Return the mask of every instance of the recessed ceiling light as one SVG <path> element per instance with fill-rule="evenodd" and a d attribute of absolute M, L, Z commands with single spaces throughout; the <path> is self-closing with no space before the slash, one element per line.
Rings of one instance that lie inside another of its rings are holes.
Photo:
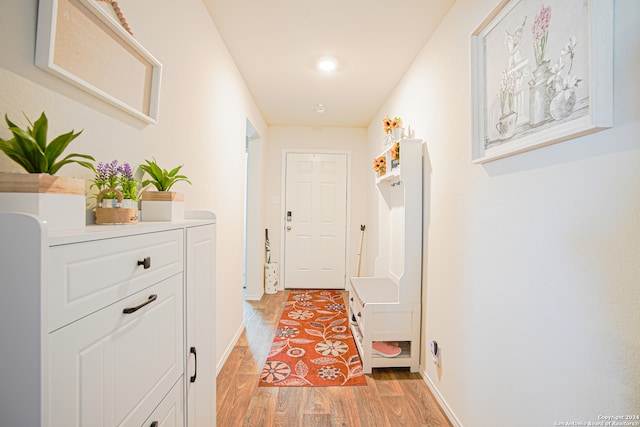
<path fill-rule="evenodd" d="M 319 103 L 315 108 L 316 113 L 321 114 L 325 113 L 326 109 L 325 106 L 321 103 Z"/>
<path fill-rule="evenodd" d="M 317 65 L 319 70 L 326 72 L 331 72 L 336 70 L 337 66 L 336 62 L 334 59 L 330 58 L 322 58 L 318 63 Z"/>

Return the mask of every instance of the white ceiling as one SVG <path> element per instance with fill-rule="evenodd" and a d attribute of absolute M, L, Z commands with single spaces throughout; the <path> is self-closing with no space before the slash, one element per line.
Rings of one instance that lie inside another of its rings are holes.
<path fill-rule="evenodd" d="M 265 119 L 269 125 L 294 126 L 330 126 L 363 127 L 367 126 L 416 57 L 427 40 L 456 0 L 203 0 Z M 316 70 L 316 60 L 327 55 L 337 58 L 339 69 L 331 74 Z M 315 112 L 315 105 L 323 103 L 327 111 L 322 115 Z"/>

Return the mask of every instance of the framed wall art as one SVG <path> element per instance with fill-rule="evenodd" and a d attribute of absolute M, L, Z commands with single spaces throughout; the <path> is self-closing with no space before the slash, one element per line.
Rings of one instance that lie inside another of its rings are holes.
<path fill-rule="evenodd" d="M 38 20 L 35 63 L 39 67 L 148 123 L 157 123 L 159 107 L 160 82 L 162 66 L 130 33 L 125 21 L 119 22 L 108 9 L 94 0 L 39 0 Z"/>
<path fill-rule="evenodd" d="M 612 127 L 613 75 L 613 0 L 504 0 L 497 7 L 471 35 L 472 99 L 472 162 L 483 163 Z"/>

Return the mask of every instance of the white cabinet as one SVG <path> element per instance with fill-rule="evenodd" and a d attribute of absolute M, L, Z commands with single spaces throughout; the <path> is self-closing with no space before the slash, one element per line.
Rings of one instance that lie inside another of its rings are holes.
<path fill-rule="evenodd" d="M 201 213 L 200 218 L 177 223 L 143 223 L 125 226 L 87 226 L 85 230 L 48 233 L 44 222 L 33 216 L 13 213 L 0 213 L 0 269 L 2 276 L 0 313 L 0 426 L 66 426 L 215 426 L 214 312 L 215 278 L 215 216 Z"/>
<path fill-rule="evenodd" d="M 189 427 L 209 427 L 215 425 L 216 417 L 215 348 L 215 289 L 213 285 L 215 281 L 215 265 L 210 261 L 215 259 L 215 248 L 216 231 L 214 225 L 205 225 L 186 229 L 186 276 L 187 322 L 187 348 L 189 352 L 189 359 L 186 378 L 187 410 L 187 419 Z"/>
<path fill-rule="evenodd" d="M 400 143 L 400 163 L 390 168 L 389 149 L 380 155 L 387 158 L 387 171 L 384 175 L 376 177 L 376 184 L 379 190 L 378 211 L 378 252 L 375 262 L 375 273 L 373 277 L 351 277 L 350 300 L 351 326 L 362 361 L 364 373 L 371 373 L 373 367 L 409 367 L 412 372 L 419 372 L 420 335 L 421 317 L 423 181 L 422 169 L 423 155 L 423 144 L 421 140 L 404 139 Z M 376 341 L 387 341 L 398 342 L 402 350 L 399 356 L 387 358 L 372 354 L 372 343 Z"/>

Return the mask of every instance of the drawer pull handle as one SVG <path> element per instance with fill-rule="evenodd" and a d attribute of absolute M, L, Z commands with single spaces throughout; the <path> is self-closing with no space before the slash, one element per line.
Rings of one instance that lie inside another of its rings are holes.
<path fill-rule="evenodd" d="M 144 267 L 144 269 L 146 269 L 150 268 L 151 264 L 150 257 L 146 257 L 142 260 L 138 260 L 137 264 L 138 266 L 143 265 Z"/>
<path fill-rule="evenodd" d="M 158 427 L 159 425 L 158 421 L 153 421 L 150 425 L 150 427 Z"/>
<path fill-rule="evenodd" d="M 132 307 L 123 309 L 123 313 L 126 314 L 130 314 L 135 312 L 154 301 L 158 298 L 156 294 L 153 294 L 149 296 L 148 300 L 141 304 L 135 307 Z"/>
<path fill-rule="evenodd" d="M 197 354 L 195 346 L 190 348 L 190 353 L 194 355 L 195 367 L 194 371 L 194 375 L 190 377 L 190 382 L 193 383 L 196 381 L 197 375 Z"/>

